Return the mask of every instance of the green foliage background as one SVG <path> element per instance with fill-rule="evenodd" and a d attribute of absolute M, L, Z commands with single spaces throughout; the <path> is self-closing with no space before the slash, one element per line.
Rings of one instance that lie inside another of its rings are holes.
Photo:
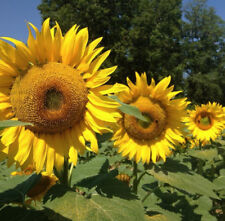
<path fill-rule="evenodd" d="M 169 220 L 173 221 L 180 220 L 207 220 L 211 221 L 216 220 L 224 220 L 225 192 L 225 165 L 224 161 L 225 157 L 225 141 L 222 137 L 212 144 L 204 147 L 204 149 L 197 147 L 194 149 L 180 149 L 173 156 L 169 157 L 165 163 L 160 161 L 156 164 L 151 164 L 147 166 L 140 163 L 138 165 L 138 175 L 140 182 L 138 186 L 137 193 L 134 193 L 132 184 L 134 177 L 132 177 L 133 169 L 132 163 L 118 155 L 112 144 L 105 135 L 99 138 L 100 144 L 100 153 L 96 156 L 89 152 L 84 157 L 79 158 L 79 162 L 73 172 L 71 189 L 60 184 L 57 184 L 50 189 L 45 196 L 42 203 L 37 203 L 36 205 L 26 209 L 14 203 L 17 202 L 23 205 L 26 196 L 26 192 L 40 179 L 40 175 L 34 174 L 30 176 L 10 176 L 10 173 L 16 168 L 7 168 L 4 162 L 0 165 L 0 185 L 1 189 L 0 198 L 0 220 L 37 220 L 37 217 L 42 220 L 61 220 L 66 221 L 71 220 L 82 221 L 91 220 L 96 221 L 109 220 L 120 221 L 129 220 L 133 221 L 142 220 Z M 128 184 L 116 179 L 116 175 L 121 173 L 128 174 L 131 178 L 130 184 Z"/>
<path fill-rule="evenodd" d="M 67 1 L 63 0 L 43 0 L 38 7 L 41 13 L 43 20 L 50 16 L 53 26 L 55 21 L 59 23 L 64 33 L 75 23 L 80 25 L 80 27 L 88 27 L 91 41 L 101 36 L 103 37 L 102 45 L 107 49 L 111 49 L 111 53 L 105 64 L 107 66 L 118 65 L 117 71 L 112 76 L 112 82 L 125 82 L 127 76 L 133 80 L 135 71 L 140 73 L 145 72 L 157 81 L 168 75 L 172 75 L 172 83 L 175 84 L 176 89 L 182 89 L 191 101 L 198 104 L 210 101 L 215 101 L 225 104 L 225 41 L 225 23 L 218 15 L 217 17 L 215 10 L 207 5 L 207 0 L 193 0 L 187 5 L 182 5 L 182 0 L 106 0 L 71 0 Z"/>

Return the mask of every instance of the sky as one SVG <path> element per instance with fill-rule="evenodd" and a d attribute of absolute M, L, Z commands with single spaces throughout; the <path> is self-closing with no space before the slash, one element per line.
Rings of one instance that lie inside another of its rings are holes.
<path fill-rule="evenodd" d="M 0 36 L 16 38 L 16 39 L 21 41 L 26 42 L 28 35 L 27 22 L 30 22 L 40 29 L 41 25 L 41 16 L 37 7 L 41 2 L 41 0 L 3 0 L 1 1 L 0 10 Z"/>
<path fill-rule="evenodd" d="M 28 31 L 26 25 L 27 22 L 30 22 L 40 29 L 41 27 L 41 16 L 37 8 L 37 7 L 41 2 L 41 0 L 3 0 L 1 1 L 0 10 L 0 35 L 1 37 L 5 36 L 15 38 L 21 41 L 26 42 L 28 35 Z M 208 5 L 214 7 L 216 11 L 216 13 L 220 16 L 225 20 L 225 0 L 208 0 Z M 187 4 L 186 3 L 191 0 L 183 0 L 183 4 Z"/>

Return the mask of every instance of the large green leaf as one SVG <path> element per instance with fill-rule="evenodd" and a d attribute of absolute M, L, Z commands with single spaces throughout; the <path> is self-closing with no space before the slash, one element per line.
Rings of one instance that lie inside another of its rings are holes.
<path fill-rule="evenodd" d="M 191 194 L 198 194 L 203 195 L 217 199 L 219 199 L 217 195 L 213 192 L 216 188 L 216 187 L 213 183 L 206 179 L 202 176 L 191 171 L 182 172 L 178 171 L 180 170 L 173 172 L 163 170 L 158 167 L 154 167 L 153 169 L 149 170 L 148 169 L 148 173 L 154 176 L 157 180 L 161 182 L 166 183 L 177 188 L 185 191 Z"/>
<path fill-rule="evenodd" d="M 41 175 L 34 174 L 29 176 L 25 175 L 19 175 L 13 176 L 12 177 L 11 172 L 16 170 L 14 165 L 8 169 L 4 162 L 3 161 L 0 165 L 0 204 L 3 204 L 13 202 L 23 202 L 25 195 L 38 181 L 41 177 Z"/>
<path fill-rule="evenodd" d="M 100 184 L 105 181 L 110 179 L 110 180 L 117 175 L 118 175 L 118 171 L 116 169 L 114 170 L 113 170 L 107 173 L 102 173 L 95 176 L 93 176 L 83 179 L 77 183 L 75 184 L 78 186 L 80 186 L 85 187 L 89 189 L 94 187 Z"/>
<path fill-rule="evenodd" d="M 198 207 L 193 211 L 196 213 L 202 216 L 201 219 L 205 221 L 216 221 L 217 219 L 208 212 L 212 209 L 212 200 L 209 198 L 205 196 L 201 196 L 200 198 L 194 201 L 194 203 L 198 205 Z"/>
<path fill-rule="evenodd" d="M 24 182 L 20 183 L 13 188 L 9 188 L 10 184 L 9 186 L 8 183 L 4 182 L 4 184 L 1 180 L 0 185 L 0 189 L 2 190 L 8 188 L 5 191 L 0 193 L 0 205 L 3 204 L 14 202 L 23 202 L 25 198 L 26 193 L 38 182 L 41 177 L 41 175 L 34 174 L 28 177 L 26 176 L 17 176 L 13 179 L 12 177 L 11 182 L 14 185 L 19 181 L 26 179 Z"/>
<path fill-rule="evenodd" d="M 192 150 L 188 152 L 189 155 L 194 157 L 197 158 L 204 160 L 208 160 L 210 161 L 217 157 L 218 157 L 218 152 L 216 148 L 212 149 L 200 150 Z"/>
<path fill-rule="evenodd" d="M 160 220 L 159 217 L 160 217 L 162 221 L 180 221 L 181 219 L 181 215 L 170 211 L 164 209 L 157 205 L 152 205 L 151 208 L 147 209 L 151 212 L 152 211 L 156 212 L 155 211 L 159 212 L 161 216 L 156 216 L 150 217 L 153 219 L 147 219 L 150 220 Z"/>
<path fill-rule="evenodd" d="M 216 190 L 218 190 L 225 189 L 225 176 L 220 176 L 213 181 L 213 182 L 216 186 Z"/>
<path fill-rule="evenodd" d="M 149 119 L 143 115 L 142 114 L 138 108 L 134 106 L 124 103 L 121 101 L 120 101 L 118 97 L 114 95 L 110 96 L 109 97 L 116 101 L 121 105 L 118 109 L 122 112 L 126 114 L 132 115 L 133 116 L 140 120 L 145 122 L 149 122 Z"/>
<path fill-rule="evenodd" d="M 161 214 L 157 214 L 157 215 L 148 216 L 148 215 L 145 216 L 146 220 L 147 221 L 168 221 L 167 217 L 166 216 Z"/>
<path fill-rule="evenodd" d="M 44 214 L 42 211 L 28 210 L 28 209 L 16 206 L 7 206 L 0 209 L 0 220 L 3 221 L 50 221 Z M 65 219 L 64 221 L 66 221 Z M 68 219 L 67 221 L 69 221 Z"/>
<path fill-rule="evenodd" d="M 72 184 L 75 184 L 80 181 L 89 177 L 91 177 L 99 174 L 100 173 L 104 163 L 106 162 L 106 157 L 97 155 L 99 156 L 94 157 L 96 158 L 94 158 L 86 163 L 80 164 L 77 165 L 73 172 L 72 177 Z"/>
<path fill-rule="evenodd" d="M 28 125 L 32 126 L 33 124 L 25 122 L 18 121 L 14 120 L 3 120 L 5 121 L 0 121 L 0 130 L 10 127 L 20 126 L 24 126 Z"/>
<path fill-rule="evenodd" d="M 64 196 L 63 194 L 60 198 L 56 198 L 52 200 L 48 200 L 44 205 L 45 211 L 49 218 L 56 221 L 61 220 L 60 217 L 64 217 L 73 221 L 85 221 L 89 220 L 94 221 L 122 221 L 126 220 L 133 221 L 139 220 L 140 221 L 146 220 L 144 218 L 144 211 L 140 201 L 135 199 L 131 200 L 127 200 L 117 197 L 108 198 L 98 195 L 92 195 L 91 198 L 87 199 L 81 195 L 75 192 L 71 191 L 65 191 Z"/>

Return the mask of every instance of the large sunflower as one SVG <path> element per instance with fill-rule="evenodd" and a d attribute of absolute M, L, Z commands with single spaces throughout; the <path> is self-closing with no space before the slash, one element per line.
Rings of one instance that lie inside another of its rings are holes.
<path fill-rule="evenodd" d="M 188 112 L 189 116 L 187 118 L 186 123 L 188 128 L 192 134 L 195 140 L 196 138 L 197 140 L 197 144 L 199 140 L 203 145 L 209 143 L 210 140 L 214 140 L 219 136 L 221 132 L 225 127 L 225 112 L 222 106 L 216 103 L 217 102 L 210 103 L 210 102 L 207 104 L 203 104 L 200 106 L 195 106 L 195 110 L 189 110 Z"/>
<path fill-rule="evenodd" d="M 174 148 L 174 144 L 182 143 L 183 139 L 181 131 L 182 125 L 181 121 L 186 113 L 185 109 L 187 105 L 186 98 L 178 99 L 171 99 L 180 91 L 173 91 L 173 86 L 169 87 L 168 86 L 172 77 L 167 77 L 162 80 L 156 85 L 154 80 L 152 79 L 150 86 L 147 82 L 147 78 L 145 73 L 140 76 L 136 72 L 136 84 L 133 84 L 128 78 L 127 81 L 129 88 L 125 91 L 120 93 L 119 97 L 123 102 L 137 107 L 142 113 L 142 114 L 148 118 L 148 123 L 137 119 L 133 116 L 126 114 L 118 121 L 120 127 L 113 137 L 115 147 L 117 147 L 119 154 L 121 151 L 123 156 L 128 156 L 130 159 L 135 158 L 136 162 L 142 161 L 144 163 L 148 163 L 152 160 L 155 163 L 160 157 L 165 161 L 166 157 L 172 152 L 169 150 Z"/>
<path fill-rule="evenodd" d="M 116 122 L 115 118 L 121 115 L 116 111 L 118 105 L 104 95 L 118 92 L 125 87 L 116 83 L 114 86 L 108 85 L 102 85 L 110 79 L 110 75 L 116 68 L 99 69 L 104 60 L 108 57 L 110 51 L 107 51 L 97 57 L 103 49 L 103 47 L 96 48 L 102 38 L 99 38 L 88 44 L 88 32 L 87 27 L 78 31 L 78 26 L 74 25 L 63 37 L 60 27 L 57 23 L 53 28 L 49 28 L 49 19 L 45 19 L 40 32 L 33 24 L 28 23 L 29 34 L 27 42 L 27 45 L 15 39 L 4 37 L 0 41 L 0 120 L 14 119 L 26 122 L 30 122 L 34 126 L 19 126 L 6 129 L 1 133 L 1 137 L 0 158 L 7 156 L 9 165 L 16 161 L 19 166 L 26 168 L 29 164 L 34 165 L 38 173 L 45 168 L 50 175 L 54 166 L 59 170 L 63 168 L 64 158 L 67 158 L 76 165 L 77 159 L 77 154 L 82 153 L 87 149 L 97 152 L 98 148 L 95 132 L 100 133 L 111 131 L 110 126 Z M 15 43 L 15 48 L 3 40 L 5 40 Z M 34 30 L 36 37 L 33 36 L 31 28 Z"/>

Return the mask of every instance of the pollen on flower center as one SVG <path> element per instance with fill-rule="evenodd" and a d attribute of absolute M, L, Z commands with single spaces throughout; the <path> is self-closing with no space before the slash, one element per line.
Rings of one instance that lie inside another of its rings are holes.
<path fill-rule="evenodd" d="M 18 119 L 25 122 L 31 122 L 35 126 L 28 127 L 35 132 L 52 133 L 61 132 L 72 126 L 81 120 L 83 116 L 86 104 L 88 102 L 87 93 L 87 89 L 83 80 L 78 71 L 69 66 L 59 63 L 52 62 L 39 67 L 35 66 L 30 69 L 25 75 L 17 77 L 11 91 L 10 97 L 13 110 Z"/>
<path fill-rule="evenodd" d="M 139 97 L 135 102 L 130 104 L 136 106 L 143 114 L 148 120 L 148 122 L 143 121 L 139 120 L 132 116 L 127 114 L 124 115 L 124 127 L 129 135 L 134 138 L 136 139 L 143 140 L 149 140 L 154 139 L 161 135 L 166 125 L 166 113 L 164 109 L 159 104 L 152 101 L 149 98 L 145 97 Z"/>

